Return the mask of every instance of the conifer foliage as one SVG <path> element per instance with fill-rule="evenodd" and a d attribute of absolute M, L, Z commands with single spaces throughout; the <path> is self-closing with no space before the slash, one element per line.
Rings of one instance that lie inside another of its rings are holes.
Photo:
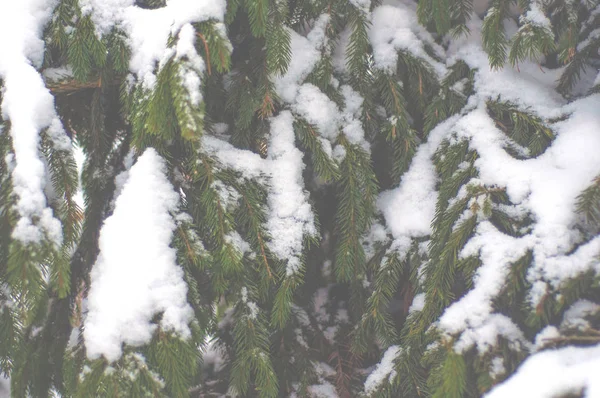
<path fill-rule="evenodd" d="M 600 395 L 600 322 L 600 4 L 593 0 L 21 0 L 0 3 L 0 393 L 16 397 L 479 397 L 579 397 Z"/>

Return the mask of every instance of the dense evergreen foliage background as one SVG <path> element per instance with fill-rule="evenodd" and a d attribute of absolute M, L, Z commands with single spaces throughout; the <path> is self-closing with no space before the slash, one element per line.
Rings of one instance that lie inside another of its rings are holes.
<path fill-rule="evenodd" d="M 600 5 L 594 0 L 21 0 L 0 3 L 0 346 L 0 395 L 19 397 L 358 397 L 600 397 L 600 154 Z"/>

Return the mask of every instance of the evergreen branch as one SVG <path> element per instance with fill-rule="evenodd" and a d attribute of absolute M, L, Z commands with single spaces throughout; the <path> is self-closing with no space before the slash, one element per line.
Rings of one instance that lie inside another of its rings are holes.
<path fill-rule="evenodd" d="M 259 195 L 253 188 L 253 184 L 240 184 L 238 187 L 245 210 L 238 215 L 238 219 L 241 220 L 240 225 L 245 226 L 253 242 L 257 242 L 252 246 L 258 246 L 260 254 L 260 259 L 262 264 L 267 273 L 268 279 L 272 279 L 274 276 L 267 257 L 266 241 L 267 232 L 262 229 L 266 218 L 260 208 L 259 204 L 264 195 Z"/>
<path fill-rule="evenodd" d="M 453 25 L 454 25 L 451 31 L 453 37 L 458 37 L 462 35 L 467 35 L 469 32 L 469 28 L 467 27 L 467 23 L 470 19 L 473 11 L 473 4 L 472 0 L 454 0 L 452 3 L 450 8 Z"/>
<path fill-rule="evenodd" d="M 244 0 L 245 6 L 248 13 L 248 19 L 249 17 L 251 31 L 254 36 L 258 38 L 262 37 L 266 34 L 267 30 L 269 8 L 269 4 L 268 0 Z"/>
<path fill-rule="evenodd" d="M 341 164 L 341 176 L 338 182 L 338 209 L 336 215 L 336 234 L 338 241 L 335 257 L 335 269 L 336 277 L 341 281 L 350 281 L 365 269 L 366 261 L 364 251 L 360 243 L 360 238 L 370 225 L 374 208 L 374 197 L 376 190 L 376 182 L 370 166 L 370 159 L 363 149 L 355 145 L 350 144 L 344 136 L 340 135 L 340 143 L 346 150 L 346 155 Z"/>
<path fill-rule="evenodd" d="M 285 25 L 288 15 L 288 1 L 275 1 L 269 13 L 269 20 L 266 31 L 266 61 L 269 72 L 282 75 L 286 73 L 292 56 L 291 43 L 291 37 L 289 29 Z"/>
<path fill-rule="evenodd" d="M 432 387 L 433 393 L 432 398 L 460 398 L 465 397 L 467 381 L 467 370 L 464 358 L 462 355 L 455 353 L 450 346 L 445 355 L 445 359 L 440 367 L 436 368 L 434 372 L 439 372 L 439 376 L 434 373 L 430 376 L 430 380 L 436 380 L 432 383 L 438 387 Z M 437 381 L 437 377 L 442 380 Z"/>
<path fill-rule="evenodd" d="M 546 27 L 536 25 L 536 24 L 529 23 L 521 26 L 513 38 L 510 50 L 508 56 L 509 61 L 512 66 L 518 66 L 518 63 L 528 59 L 533 59 L 538 60 L 540 56 L 548 54 L 555 50 L 554 36 L 553 32 Z"/>
<path fill-rule="evenodd" d="M 451 27 L 450 15 L 449 11 L 451 8 L 448 0 L 427 0 L 423 2 L 419 2 L 417 10 L 417 14 L 420 22 L 424 25 L 428 25 L 432 21 L 438 34 L 443 35 L 449 31 Z"/>
<path fill-rule="evenodd" d="M 236 306 L 235 316 L 238 320 L 234 326 L 234 333 L 235 359 L 231 370 L 230 385 L 233 390 L 245 395 L 251 385 L 250 380 L 251 374 L 255 375 L 256 391 L 259 397 L 269 398 L 277 396 L 278 388 L 278 383 L 269 355 L 269 343 L 267 327 L 263 313 L 256 305 L 252 300 L 252 288 L 245 288 L 246 296 L 242 292 L 242 298 Z"/>
<path fill-rule="evenodd" d="M 404 82 L 406 94 L 418 100 L 411 102 L 419 113 L 425 111 L 430 96 L 438 90 L 439 85 L 437 77 L 430 63 L 423 58 L 417 57 L 408 51 L 398 51 L 398 70 L 406 75 Z"/>
<path fill-rule="evenodd" d="M 521 111 L 517 106 L 509 102 L 501 102 L 499 99 L 495 101 L 488 101 L 487 104 L 488 111 L 498 127 L 507 135 L 521 145 L 529 149 L 532 156 L 535 157 L 543 153 L 553 140 L 555 136 L 553 132 L 540 117 L 534 115 L 528 112 Z"/>
<path fill-rule="evenodd" d="M 600 225 L 600 176 L 597 176 L 589 187 L 584 190 L 577 198 L 577 212 L 583 215 L 588 223 L 595 225 Z"/>
<path fill-rule="evenodd" d="M 338 180 L 340 173 L 339 168 L 324 147 L 329 144 L 323 138 L 319 137 L 318 129 L 299 117 L 295 117 L 294 126 L 294 130 L 296 133 L 302 146 L 310 152 L 313 165 L 316 174 L 326 182 Z"/>
<path fill-rule="evenodd" d="M 148 346 L 148 362 L 151 367 L 155 367 L 159 374 L 164 378 L 166 390 L 170 396 L 184 397 L 189 396 L 188 390 L 192 385 L 192 381 L 197 370 L 200 360 L 198 351 L 195 345 L 183 340 L 179 337 L 163 331 L 159 329 L 155 334 L 155 338 Z"/>
<path fill-rule="evenodd" d="M 504 65 L 506 56 L 508 41 L 503 25 L 503 21 L 508 18 L 509 6 L 512 0 L 493 0 L 484 19 L 482 30 L 483 48 L 488 54 L 490 66 L 497 69 Z"/>
<path fill-rule="evenodd" d="M 67 150 L 56 148 L 46 132 L 42 136 L 42 150 L 48 162 L 53 187 L 60 201 L 55 205 L 58 207 L 58 214 L 63 224 L 63 244 L 68 248 L 72 247 L 75 243 L 81 228 L 80 224 L 83 218 L 82 212 L 78 205 L 75 203 L 74 198 L 78 188 L 78 174 L 75 161 L 72 153 Z"/>
<path fill-rule="evenodd" d="M 207 68 L 207 74 L 210 75 L 213 66 L 219 73 L 223 73 L 229 71 L 231 64 L 231 45 L 228 39 L 216 26 L 216 21 L 210 20 L 194 24 L 196 30 L 196 34 L 201 40 L 203 45 L 200 46 L 199 53 L 205 56 Z"/>
<path fill-rule="evenodd" d="M 106 45 L 98 39 L 95 33 L 95 29 L 90 15 L 86 15 L 79 18 L 76 23 L 74 32 L 71 35 L 71 40 L 67 47 L 67 55 L 69 63 L 72 67 L 74 76 L 78 81 L 86 81 L 94 69 L 104 67 L 106 60 Z"/>
<path fill-rule="evenodd" d="M 346 50 L 346 63 L 353 79 L 357 79 L 355 84 L 358 88 L 358 91 L 362 94 L 366 91 L 369 73 L 367 71 L 368 64 L 369 44 L 368 32 L 369 22 L 366 15 L 362 11 L 355 7 L 350 7 L 349 18 L 348 22 L 351 28 L 350 42 Z"/>
<path fill-rule="evenodd" d="M 201 263 L 196 247 L 198 243 L 196 241 L 197 237 L 192 236 L 191 231 L 189 226 L 185 226 L 182 224 L 180 224 L 177 229 L 177 237 L 183 242 L 184 246 L 184 251 L 186 259 L 186 263 L 194 265 L 200 265 Z"/>
<path fill-rule="evenodd" d="M 387 347 L 395 343 L 397 336 L 394 324 L 388 310 L 389 303 L 396 291 L 404 268 L 403 264 L 400 260 L 400 254 L 396 251 L 387 254 L 378 270 L 376 272 L 373 283 L 374 285 L 373 291 L 367 301 L 367 306 L 366 310 L 353 333 L 353 343 L 351 349 L 353 353 L 360 354 L 365 354 L 368 348 L 368 343 L 373 332 L 378 341 L 382 346 Z"/>
<path fill-rule="evenodd" d="M 570 58 L 570 60 L 560 77 L 558 83 L 557 90 L 565 95 L 567 93 L 572 89 L 576 83 L 581 78 L 581 74 L 590 66 L 590 61 L 593 55 L 597 54 L 598 48 L 600 48 L 600 36 L 592 39 L 584 46 L 576 51 Z"/>

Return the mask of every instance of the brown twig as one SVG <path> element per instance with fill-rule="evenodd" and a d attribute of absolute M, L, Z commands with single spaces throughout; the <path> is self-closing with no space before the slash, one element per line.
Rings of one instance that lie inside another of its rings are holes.
<path fill-rule="evenodd" d="M 571 343 L 569 342 L 578 343 L 576 342 L 585 343 L 590 343 L 600 342 L 600 331 L 593 330 L 593 335 L 575 336 L 577 335 L 569 336 L 561 336 L 553 338 L 544 339 L 544 342 L 549 345 L 554 345 L 562 343 Z"/>
<path fill-rule="evenodd" d="M 203 41 L 207 59 L 206 65 L 207 63 L 207 74 L 210 75 L 211 75 L 211 71 L 210 54 L 207 42 L 205 38 L 201 33 L 197 32 L 196 35 Z"/>
<path fill-rule="evenodd" d="M 82 90 L 99 88 L 106 84 L 106 82 L 103 82 L 101 77 L 97 77 L 99 78 L 88 81 L 83 82 L 72 78 L 63 80 L 56 81 L 48 80 L 46 82 L 46 86 L 52 93 L 57 94 L 64 94 L 68 95 Z M 108 85 L 119 85 L 121 81 L 120 77 L 115 79 L 109 82 Z"/>

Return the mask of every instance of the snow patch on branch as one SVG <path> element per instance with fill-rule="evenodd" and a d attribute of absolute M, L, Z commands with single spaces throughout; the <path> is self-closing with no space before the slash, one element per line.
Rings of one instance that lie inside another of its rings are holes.
<path fill-rule="evenodd" d="M 43 30 L 57 2 L 53 0 L 22 0 L 18 2 L 3 2 L 0 6 L 0 33 L 5 39 L 0 41 L 0 78 L 3 84 L 2 117 L 10 123 L 10 130 L 14 151 L 14 168 L 12 172 L 13 189 L 17 196 L 16 209 L 20 217 L 12 233 L 13 238 L 23 243 L 38 243 L 46 238 L 56 245 L 60 245 L 62 241 L 61 223 L 53 215 L 52 211 L 47 205 L 44 190 L 47 179 L 47 173 L 39 151 L 40 131 L 47 128 L 49 136 L 57 149 L 70 149 L 69 141 L 55 112 L 53 97 L 45 86 L 42 77 L 36 70 L 42 64 L 44 53 Z"/>
<path fill-rule="evenodd" d="M 430 132 L 428 141 L 419 147 L 408 170 L 404 173 L 398 188 L 380 193 L 378 200 L 378 207 L 384 215 L 387 225 L 396 241 L 404 241 L 411 238 L 429 236 L 432 232 L 431 224 L 434 218 L 438 194 L 436 188 L 438 180 L 432 158 L 443 139 L 447 137 L 452 126 L 456 123 L 457 117 L 455 116 L 439 124 L 435 129 Z"/>
<path fill-rule="evenodd" d="M 290 43 L 292 58 L 285 74 L 274 78 L 275 89 L 282 100 L 288 103 L 293 103 L 298 93 L 300 84 L 310 73 L 319 60 L 320 56 L 318 48 L 322 43 L 316 39 L 312 41 L 289 29 L 290 39 Z"/>
<path fill-rule="evenodd" d="M 384 383 L 386 379 L 391 380 L 396 377 L 396 372 L 394 369 L 394 361 L 401 352 L 401 347 L 395 345 L 388 348 L 384 354 L 382 360 L 377 365 L 374 371 L 370 373 L 364 384 L 364 390 L 367 395 L 370 395 L 376 392 L 379 387 Z"/>
<path fill-rule="evenodd" d="M 297 95 L 292 105 L 292 110 L 302 117 L 309 123 L 317 127 L 321 136 L 331 141 L 335 141 L 339 132 L 340 114 L 339 109 L 333 101 L 317 87 L 312 84 L 306 83 L 299 87 Z"/>
<path fill-rule="evenodd" d="M 600 344 L 592 347 L 569 347 L 553 350 L 542 351 L 529 357 L 518 369 L 515 374 L 486 394 L 484 398 L 498 398 L 524 396 L 531 398 L 542 398 L 575 394 L 579 394 L 584 390 L 587 397 L 595 397 L 600 396 L 600 380 L 597 375 L 600 367 Z"/>
<path fill-rule="evenodd" d="M 308 194 L 304 188 L 304 183 L 302 174 L 304 167 L 303 154 L 295 145 L 295 136 L 293 128 L 293 117 L 290 111 L 283 111 L 278 116 L 271 119 L 271 133 L 268 157 L 271 174 L 271 186 L 268 200 L 269 212 L 267 223 L 267 228 L 271 237 L 268 247 L 278 258 L 288 260 L 286 275 L 290 276 L 296 273 L 300 267 L 303 244 L 305 235 L 315 236 L 317 232 L 314 222 L 314 216 L 308 198 Z"/>
<path fill-rule="evenodd" d="M 225 141 L 209 135 L 205 134 L 202 137 L 202 146 L 205 151 L 214 156 L 222 163 L 226 166 L 230 167 L 239 172 L 246 178 L 251 179 L 262 179 L 265 174 L 265 161 L 256 153 L 250 151 L 237 148 Z"/>
<path fill-rule="evenodd" d="M 187 286 L 183 279 L 183 272 L 176 262 L 176 252 L 170 245 L 176 225 L 172 215 L 178 210 L 179 197 L 166 177 L 164 160 L 152 149 L 147 149 L 129 171 L 129 176 L 117 200 L 113 215 L 106 220 L 101 230 L 99 240 L 100 253 L 91 273 L 91 284 L 88 300 L 89 311 L 85 323 L 84 337 L 88 357 L 93 359 L 103 355 L 110 361 L 116 361 L 121 355 L 122 343 L 138 346 L 149 342 L 157 326 L 150 321 L 157 314 L 162 313 L 160 325 L 163 330 L 171 330 L 186 338 L 190 335 L 188 325 L 194 313 L 187 302 Z"/>
<path fill-rule="evenodd" d="M 264 180 L 268 186 L 267 216 L 266 227 L 271 238 L 266 247 L 281 260 L 287 261 L 287 276 L 293 276 L 301 266 L 301 258 L 305 236 L 317 236 L 317 231 L 308 193 L 305 189 L 302 173 L 304 169 L 303 154 L 295 145 L 295 134 L 293 128 L 294 119 L 290 111 L 283 111 L 278 116 L 271 119 L 271 132 L 267 158 L 263 159 L 258 155 L 249 151 L 241 150 L 224 141 L 214 137 L 204 135 L 202 139 L 203 147 L 207 152 L 215 156 L 221 163 L 241 173 L 243 177 L 249 179 Z"/>
<path fill-rule="evenodd" d="M 415 57 L 420 58 L 431 64 L 440 77 L 446 73 L 445 66 L 431 57 L 425 50 L 423 44 L 423 40 L 441 55 L 444 51 L 437 45 L 429 33 L 418 23 L 414 4 L 394 1 L 388 4 L 377 7 L 372 14 L 371 27 L 369 31 L 369 38 L 373 48 L 373 56 L 376 67 L 389 73 L 394 73 L 397 67 L 398 57 L 398 51 L 406 51 Z"/>
<path fill-rule="evenodd" d="M 154 73 L 157 62 L 162 60 L 167 52 L 167 42 L 170 35 L 174 35 L 187 24 L 211 20 L 223 21 L 226 8 L 225 0 L 169 0 L 164 8 L 152 9 L 143 9 L 135 5 L 135 0 L 80 0 L 82 11 L 90 14 L 95 25 L 99 36 L 107 34 L 115 27 L 123 30 L 127 33 L 131 50 L 130 70 L 146 87 L 151 88 L 156 80 Z"/>

